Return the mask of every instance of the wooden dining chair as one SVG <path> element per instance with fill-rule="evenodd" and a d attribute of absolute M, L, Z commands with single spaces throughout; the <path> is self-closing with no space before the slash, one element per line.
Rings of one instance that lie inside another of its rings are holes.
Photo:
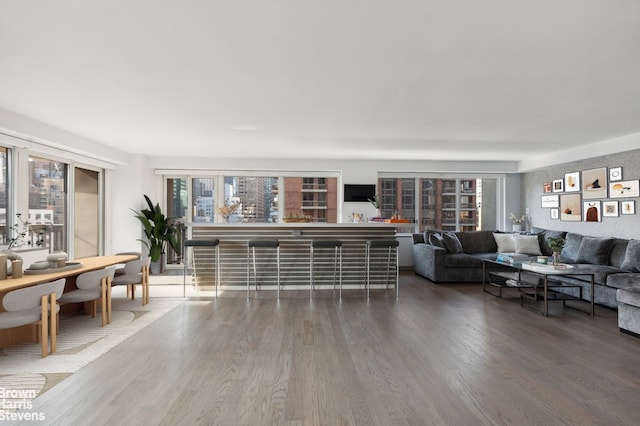
<path fill-rule="evenodd" d="M 77 290 L 67 291 L 59 300 L 59 304 L 91 302 L 91 312 L 92 318 L 95 318 L 97 309 L 97 301 L 101 299 L 101 304 L 102 326 L 111 323 L 111 283 L 114 277 L 115 269 L 116 268 L 112 267 L 86 272 L 81 274 L 76 277 L 76 284 Z"/>
<path fill-rule="evenodd" d="M 150 259 L 148 256 L 143 258 L 126 263 L 124 267 L 124 273 L 113 278 L 112 282 L 112 286 L 125 285 L 128 287 L 128 295 L 130 290 L 132 300 L 135 299 L 135 285 L 141 285 L 142 289 L 142 305 L 149 303 L 149 275 Z"/>

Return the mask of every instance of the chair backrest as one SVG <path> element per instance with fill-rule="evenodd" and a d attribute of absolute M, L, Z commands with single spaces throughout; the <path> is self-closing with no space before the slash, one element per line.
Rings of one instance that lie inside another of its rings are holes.
<path fill-rule="evenodd" d="M 101 284 L 101 280 L 104 278 L 109 278 L 113 279 L 115 272 L 115 268 L 107 268 L 103 269 L 97 270 L 83 273 L 77 276 L 76 281 L 76 287 L 79 289 L 90 289 L 99 288 Z"/>
<path fill-rule="evenodd" d="M 66 279 L 62 278 L 52 282 L 14 290 L 6 294 L 3 299 L 3 307 L 7 312 L 24 310 L 40 306 L 41 298 L 43 295 L 56 294 L 56 299 L 60 298 L 64 290 Z"/>
<path fill-rule="evenodd" d="M 146 257 L 136 260 L 125 263 L 124 269 L 124 273 L 128 275 L 132 275 L 134 274 L 141 273 L 144 266 L 150 266 L 150 257 Z"/>

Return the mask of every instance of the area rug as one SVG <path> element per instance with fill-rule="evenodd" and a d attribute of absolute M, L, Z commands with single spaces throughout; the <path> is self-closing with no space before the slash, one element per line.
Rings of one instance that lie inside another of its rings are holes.
<path fill-rule="evenodd" d="M 26 396 L 30 399 L 41 394 L 70 375 L 127 339 L 184 302 L 183 298 L 151 298 L 150 303 L 143 307 L 139 298 L 133 301 L 124 297 L 114 297 L 112 303 L 112 323 L 105 327 L 101 327 L 101 317 L 99 313 L 95 317 L 79 314 L 60 319 L 60 328 L 57 340 L 57 352 L 44 358 L 41 357 L 41 346 L 35 343 L 12 346 L 0 349 L 0 397 L 22 396 Z"/>

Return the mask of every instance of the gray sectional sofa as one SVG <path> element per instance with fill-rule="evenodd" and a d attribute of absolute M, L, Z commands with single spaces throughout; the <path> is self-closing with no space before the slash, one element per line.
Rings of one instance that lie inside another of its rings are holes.
<path fill-rule="evenodd" d="M 548 242 L 550 237 L 561 236 L 566 237 L 566 243 L 561 255 L 561 260 L 566 263 L 583 265 L 594 274 L 595 284 L 595 303 L 616 309 L 619 304 L 615 293 L 621 288 L 625 312 L 632 311 L 627 317 L 636 319 L 637 323 L 629 330 L 628 320 L 624 328 L 635 333 L 640 333 L 640 240 L 630 240 L 618 238 L 598 238 L 560 231 L 533 228 L 530 234 L 536 236 L 539 244 L 540 255 L 552 255 Z M 436 283 L 475 282 L 483 282 L 482 258 L 495 258 L 498 252 L 498 245 L 493 231 L 447 232 L 429 230 L 422 234 L 413 234 L 413 255 L 414 269 L 416 273 Z M 583 298 L 591 300 L 590 282 L 572 277 L 562 277 L 562 279 L 582 287 Z M 579 289 L 567 289 L 568 293 Z"/>

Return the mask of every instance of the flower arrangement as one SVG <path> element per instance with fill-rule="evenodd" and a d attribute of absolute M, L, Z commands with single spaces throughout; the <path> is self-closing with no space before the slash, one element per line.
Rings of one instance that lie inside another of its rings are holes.
<path fill-rule="evenodd" d="M 25 244 L 24 238 L 30 233 L 30 227 L 31 223 L 22 219 L 21 213 L 16 213 L 16 217 L 17 223 L 16 223 L 10 227 L 11 234 L 12 236 L 9 240 L 8 250 L 15 246 L 19 246 Z"/>
<path fill-rule="evenodd" d="M 380 209 L 381 203 L 379 194 L 375 194 L 373 198 L 369 198 L 368 200 L 376 209 Z"/>
<path fill-rule="evenodd" d="M 216 212 L 223 217 L 226 222 L 230 216 L 237 210 L 240 205 L 240 201 L 236 201 L 236 202 L 230 205 L 226 205 L 221 207 L 216 207 Z"/>
<path fill-rule="evenodd" d="M 549 240 L 549 247 L 551 248 L 552 252 L 557 253 L 561 252 L 564 246 L 566 241 L 565 238 L 559 237 L 550 237 Z"/>
<path fill-rule="evenodd" d="M 526 218 L 525 214 L 520 217 L 515 216 L 513 213 L 510 213 L 510 220 L 515 224 L 521 224 L 525 222 Z"/>

